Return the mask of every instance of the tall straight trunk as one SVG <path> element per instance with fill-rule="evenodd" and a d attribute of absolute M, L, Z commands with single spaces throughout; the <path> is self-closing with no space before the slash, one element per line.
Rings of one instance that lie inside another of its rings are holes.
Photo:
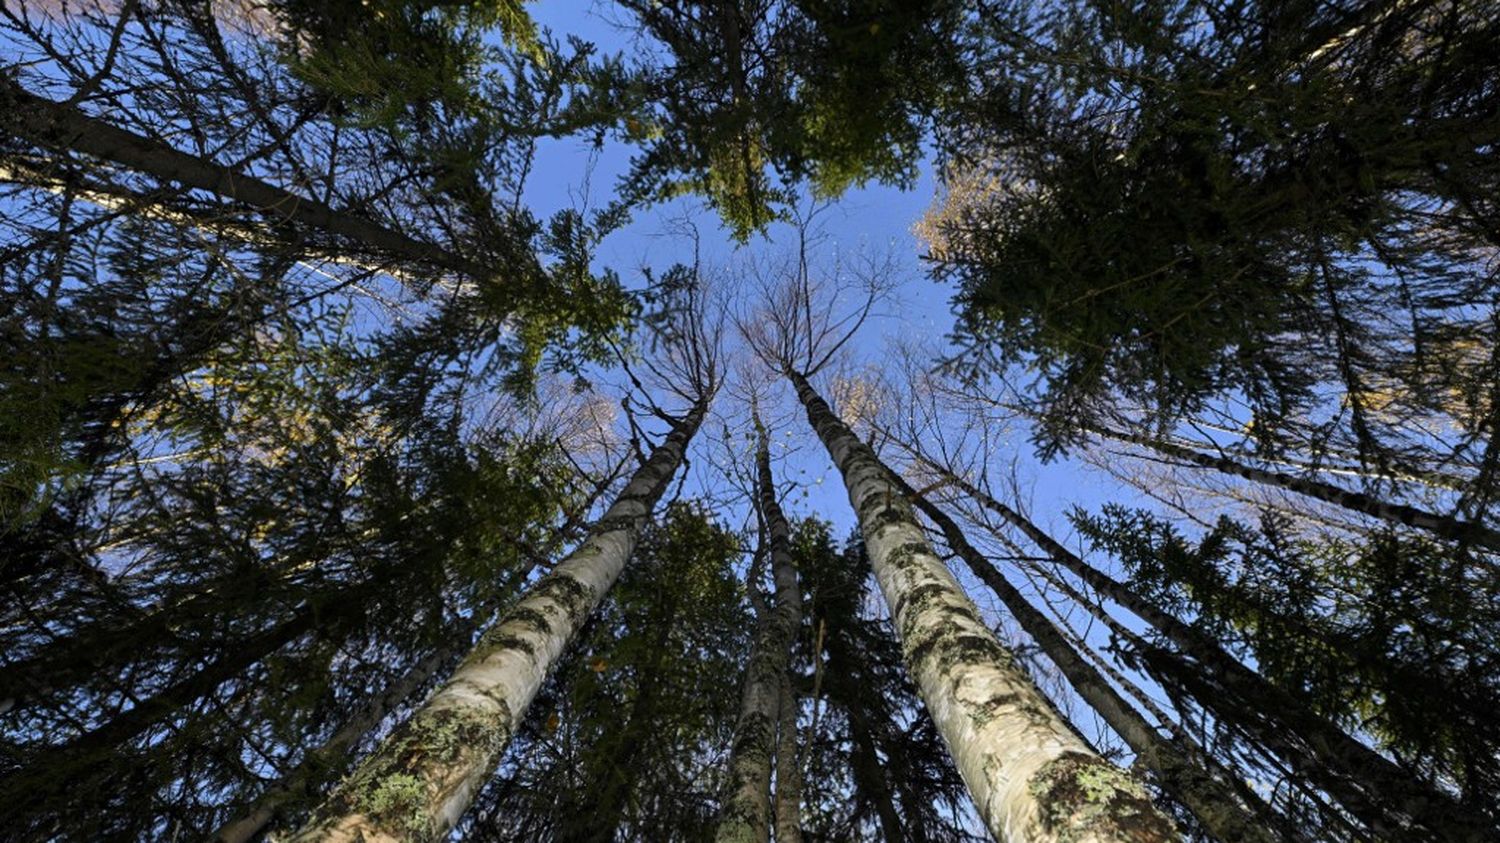
<path fill-rule="evenodd" d="M 775 838 L 778 843 L 802 843 L 801 815 L 802 785 L 797 723 L 800 706 L 788 674 L 784 672 L 782 677 L 775 778 Z"/>
<path fill-rule="evenodd" d="M 431 244 L 417 240 L 358 215 L 340 211 L 310 197 L 296 194 L 203 158 L 184 153 L 160 141 L 134 134 L 89 116 L 77 108 L 34 95 L 11 80 L 0 77 L 0 126 L 7 133 L 50 148 L 84 153 L 166 181 L 175 182 L 254 207 L 268 216 L 344 237 L 377 254 L 444 267 L 478 277 L 486 275 L 485 267 Z"/>
<path fill-rule="evenodd" d="M 983 554 L 971 545 L 953 519 L 913 489 L 900 476 L 892 473 L 892 481 L 941 531 L 950 549 L 965 562 L 970 571 L 996 594 L 1021 627 L 1032 638 L 1089 706 L 1095 710 L 1156 776 L 1164 789 L 1195 814 L 1206 830 L 1224 843 L 1273 843 L 1277 839 L 1254 812 L 1258 806 L 1246 805 L 1218 774 L 1222 773 L 1203 749 L 1189 740 L 1178 743 L 1164 737 L 1122 697 L 1099 672 L 1074 649 L 1051 621 L 1016 589 Z"/>
<path fill-rule="evenodd" d="M 924 464 L 984 507 L 1022 531 L 1047 554 L 1100 593 L 1134 613 L 1191 657 L 1198 668 L 1222 687 L 1254 705 L 1258 739 L 1280 750 L 1298 772 L 1309 776 L 1371 827 L 1400 833 L 1401 828 L 1415 822 L 1443 840 L 1464 841 L 1489 839 L 1494 829 L 1486 818 L 1459 805 L 1453 798 L 1412 778 L 1406 771 L 1310 709 L 1300 701 L 1244 665 L 1206 634 L 1155 606 L 1118 581 L 1082 560 L 1022 515 L 935 462 L 919 457 Z"/>
<path fill-rule="evenodd" d="M 1124 772 L 1100 758 L 1055 711 L 1011 653 L 980 618 L 977 610 L 928 542 L 912 508 L 872 450 L 844 425 L 801 374 L 788 372 L 811 423 L 844 478 L 877 579 L 896 625 L 905 661 L 989 831 L 999 840 L 1032 843 L 1104 841 L 1168 841 L 1178 839 L 1171 822 L 1155 808 L 1143 787 Z"/>
<path fill-rule="evenodd" d="M 1223 456 L 1215 456 L 1159 439 L 1131 433 L 1100 428 L 1090 428 L 1104 436 L 1148 448 L 1161 454 L 1229 475 L 1299 493 L 1336 506 L 1389 522 L 1420 528 L 1454 541 L 1469 542 L 1492 551 L 1500 552 L 1500 532 L 1484 525 L 1434 513 L 1413 506 L 1385 502 L 1360 492 L 1352 491 L 1328 483 L 1252 467 Z"/>
<path fill-rule="evenodd" d="M 770 788 L 773 756 L 777 754 L 777 731 L 783 708 L 783 692 L 795 637 L 801 623 L 802 603 L 797 574 L 791 553 L 790 528 L 776 498 L 774 480 L 770 466 L 768 437 L 757 413 L 753 419 L 757 432 L 757 498 L 768 536 L 773 579 L 775 583 L 773 603 L 758 620 L 755 638 L 747 663 L 739 714 L 729 760 L 730 794 L 722 808 L 715 840 L 719 843 L 764 843 L 769 839 L 772 809 Z M 789 763 L 795 767 L 795 756 Z"/>
<path fill-rule="evenodd" d="M 637 471 L 585 542 L 537 583 L 475 646 L 445 683 L 408 721 L 397 728 L 353 773 L 291 840 L 375 843 L 383 841 L 440 839 L 456 824 L 493 771 L 549 671 L 618 578 L 635 547 L 640 530 L 683 460 L 686 447 L 703 419 L 710 396 L 704 394 Z"/>
<path fill-rule="evenodd" d="M 238 817 L 220 827 L 213 838 L 217 843 L 248 843 L 269 826 L 284 809 L 306 803 L 316 795 L 317 788 L 336 776 L 345 767 L 350 751 L 392 711 L 424 687 L 442 670 L 459 657 L 467 646 L 476 625 L 471 623 L 452 631 L 448 645 L 419 660 L 377 694 L 367 699 L 324 744 L 306 753 L 300 761 L 272 784 L 240 812 Z"/>

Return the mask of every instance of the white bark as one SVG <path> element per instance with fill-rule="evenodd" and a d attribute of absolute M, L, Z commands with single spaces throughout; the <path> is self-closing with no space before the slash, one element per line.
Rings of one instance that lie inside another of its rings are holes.
<path fill-rule="evenodd" d="M 455 645 L 466 645 L 472 633 L 472 624 L 453 631 L 454 643 L 420 660 L 380 693 L 368 699 L 358 711 L 320 747 L 309 752 L 306 757 L 247 806 L 239 817 L 221 827 L 214 835 L 215 843 L 248 843 L 275 820 L 277 813 L 289 804 L 308 799 L 328 776 L 317 772 L 329 765 L 338 770 L 339 759 L 379 724 L 394 709 L 418 691 L 457 654 Z"/>
<path fill-rule="evenodd" d="M 794 373 L 791 378 L 813 426 L 843 476 L 880 587 L 894 619 L 907 666 L 988 828 L 998 840 L 1019 843 L 1091 843 L 1176 840 L 1171 823 L 1156 810 L 1140 784 L 1102 759 L 1065 723 L 986 624 L 955 578 L 931 548 L 911 508 L 872 451 L 840 421 L 804 378 Z"/>
<path fill-rule="evenodd" d="M 789 525 L 776 499 L 766 434 L 757 414 L 757 495 L 766 527 L 775 589 L 773 605 L 760 611 L 755 641 L 747 663 L 740 711 L 729 761 L 731 792 L 722 809 L 716 836 L 717 843 L 764 843 L 769 839 L 772 809 L 770 789 L 773 754 L 777 757 L 777 770 L 782 770 L 777 735 L 783 712 L 783 686 L 787 684 L 790 651 L 801 622 L 802 603 L 797 574 L 791 554 Z"/>
<path fill-rule="evenodd" d="M 706 412 L 705 396 L 636 473 L 587 540 L 539 582 L 485 634 L 444 685 L 361 765 L 292 840 L 297 842 L 366 843 L 440 839 L 459 820 L 491 773 L 550 669 L 619 576 L 634 549 L 640 529 L 681 462 L 688 443 Z"/>

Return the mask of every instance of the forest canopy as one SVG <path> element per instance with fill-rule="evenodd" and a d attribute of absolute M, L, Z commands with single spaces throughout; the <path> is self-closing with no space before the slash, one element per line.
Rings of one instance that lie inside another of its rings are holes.
<path fill-rule="evenodd" d="M 720 0 L 530 4 L 514 0 L 3 0 L 0 30 L 0 827 L 14 840 L 629 842 L 1500 841 L 1500 436 L 1500 15 L 1479 0 Z"/>

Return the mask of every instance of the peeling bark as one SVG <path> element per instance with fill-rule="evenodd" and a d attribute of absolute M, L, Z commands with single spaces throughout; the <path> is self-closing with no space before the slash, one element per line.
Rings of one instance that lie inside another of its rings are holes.
<path fill-rule="evenodd" d="M 1032 843 L 1160 843 L 1177 839 L 1172 824 L 1152 804 L 1144 788 L 1125 772 L 1104 761 L 1064 722 L 991 630 L 926 539 L 913 511 L 874 452 L 843 424 L 803 376 L 791 371 L 789 376 L 813 426 L 843 476 L 880 588 L 891 610 L 908 667 L 987 827 L 998 840 Z"/>
<path fill-rule="evenodd" d="M 705 394 L 641 466 L 584 543 L 543 578 L 483 636 L 450 677 L 408 721 L 400 726 L 366 759 L 290 841 L 350 843 L 440 839 L 456 824 L 490 775 L 549 671 L 619 576 L 634 549 L 639 532 L 682 461 L 686 447 L 704 417 L 709 399 Z"/>

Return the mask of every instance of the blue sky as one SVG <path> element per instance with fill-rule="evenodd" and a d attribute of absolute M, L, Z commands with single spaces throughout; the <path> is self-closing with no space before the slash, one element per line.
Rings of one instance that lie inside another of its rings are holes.
<path fill-rule="evenodd" d="M 879 364 L 888 341 L 894 338 L 944 338 L 954 324 L 950 304 L 952 289 L 931 279 L 921 261 L 922 246 L 911 228 L 934 201 L 936 187 L 929 161 L 912 190 L 874 184 L 849 192 L 818 215 L 820 255 L 868 250 L 890 253 L 896 260 L 900 282 L 893 298 L 860 334 L 851 350 L 856 363 Z M 795 234 L 789 226 L 775 226 L 746 245 L 735 244 L 714 214 L 695 199 L 687 198 L 638 212 L 629 225 L 611 235 L 599 249 L 597 263 L 618 270 L 629 285 L 640 282 L 638 268 L 645 265 L 661 271 L 675 262 L 692 262 L 694 244 L 682 231 L 684 220 L 697 229 L 699 254 L 705 269 L 728 267 L 752 258 L 775 258 L 795 248 Z M 619 143 L 596 149 L 584 138 L 543 143 L 525 194 L 526 203 L 540 216 L 566 208 L 598 208 L 609 202 L 618 179 L 628 171 L 631 149 Z M 1067 533 L 1063 513 L 1074 504 L 1094 508 L 1109 500 L 1139 500 L 1139 496 L 1099 471 L 1067 458 L 1042 467 L 1032 457 L 1023 433 L 1015 438 L 1021 478 L 1037 522 L 1059 534 Z M 832 521 L 841 533 L 852 527 L 853 519 L 844 490 L 822 450 L 793 406 L 782 413 L 780 434 L 789 436 L 794 453 L 778 468 L 785 478 L 804 482 L 805 497 L 798 492 L 788 499 L 789 510 L 798 515 L 814 514 Z M 535 21 L 558 37 L 572 34 L 595 43 L 605 54 L 636 49 L 630 33 L 608 19 L 622 14 L 610 4 L 583 0 L 551 0 L 527 6 Z M 732 411 L 722 400 L 719 412 Z M 692 482 L 711 482 L 705 476 Z"/>

